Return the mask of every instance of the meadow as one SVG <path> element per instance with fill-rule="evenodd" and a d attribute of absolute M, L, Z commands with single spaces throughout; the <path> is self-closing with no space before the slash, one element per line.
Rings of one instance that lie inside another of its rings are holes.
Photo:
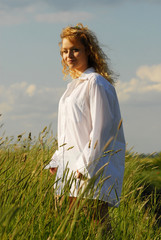
<path fill-rule="evenodd" d="M 52 155 L 57 147 L 57 141 L 50 129 L 44 128 L 37 138 L 31 135 L 21 134 L 15 139 L 12 137 L 6 137 L 2 134 L 0 141 L 0 239 L 5 240 L 25 240 L 29 239 L 38 240 L 52 240 L 56 239 L 61 240 L 66 239 L 91 240 L 95 239 L 138 240 L 157 240 L 161 239 L 161 221 L 160 217 L 161 211 L 161 153 L 145 155 L 140 155 L 130 150 L 126 152 L 125 172 L 123 188 L 120 206 L 117 208 L 109 208 L 109 217 L 111 224 L 111 228 L 106 236 L 102 234 L 102 228 L 101 224 L 96 224 L 92 217 L 90 203 L 83 199 L 78 206 L 77 201 L 70 212 L 69 210 L 69 204 L 65 197 L 61 206 L 56 207 L 53 186 L 55 182 L 55 177 L 50 174 L 48 170 L 44 170 L 44 166 L 50 161 Z M 85 205 L 88 212 L 88 214 L 83 211 Z"/>

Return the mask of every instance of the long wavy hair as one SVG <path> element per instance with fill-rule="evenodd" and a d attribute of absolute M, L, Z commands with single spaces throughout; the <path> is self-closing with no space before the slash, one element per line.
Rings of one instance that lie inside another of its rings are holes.
<path fill-rule="evenodd" d="M 73 27 L 69 26 L 63 29 L 60 35 L 61 38 L 61 42 L 59 44 L 61 50 L 62 44 L 62 40 L 65 38 L 69 39 L 70 41 L 75 40 L 75 39 L 79 41 L 83 44 L 88 55 L 88 67 L 93 67 L 96 71 L 98 73 L 104 77 L 106 79 L 112 84 L 114 84 L 114 74 L 112 70 L 110 70 L 108 62 L 109 62 L 109 58 L 107 56 L 103 51 L 99 45 L 99 44 L 98 40 L 96 36 L 92 31 L 87 28 L 89 27 L 84 27 L 83 24 L 79 23 L 77 25 Z M 62 57 L 62 63 L 63 68 L 62 71 L 64 75 L 65 79 L 69 73 L 70 74 L 72 78 L 78 77 L 76 75 L 76 71 L 72 70 L 71 71 L 65 62 L 64 62 Z M 62 51 L 60 51 L 61 55 L 62 56 Z"/>

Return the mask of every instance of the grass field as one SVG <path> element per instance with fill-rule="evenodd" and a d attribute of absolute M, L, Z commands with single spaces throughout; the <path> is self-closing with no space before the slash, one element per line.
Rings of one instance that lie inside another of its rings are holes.
<path fill-rule="evenodd" d="M 4 240 L 19 239 L 23 240 L 30 239 L 43 239 L 41 240 L 64 239 L 86 239 L 90 240 L 94 239 L 139 240 L 157 240 L 161 239 L 161 222 L 160 218 L 161 208 L 161 153 L 148 155 L 150 156 L 140 155 L 127 151 L 126 156 L 126 162 L 124 182 L 121 201 L 119 208 L 109 208 L 109 216 L 111 223 L 111 229 L 107 235 L 102 236 L 102 226 L 94 222 L 90 214 L 90 207 L 88 202 L 84 201 L 77 207 L 73 208 L 73 211 L 69 212 L 68 200 L 62 203 L 61 209 L 55 207 L 54 191 L 53 186 L 55 180 L 53 176 L 48 173 L 50 172 L 42 168 L 48 163 L 53 153 L 57 147 L 57 141 L 52 135 L 48 133 L 48 129 L 45 128 L 40 134 L 38 138 L 32 139 L 31 133 L 26 138 L 22 135 L 18 135 L 17 139 L 0 137 L 0 239 Z M 85 205 L 89 211 L 89 217 L 81 210 Z"/>

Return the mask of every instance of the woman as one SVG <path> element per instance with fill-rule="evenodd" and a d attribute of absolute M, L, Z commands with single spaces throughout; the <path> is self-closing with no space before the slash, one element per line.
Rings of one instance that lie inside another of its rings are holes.
<path fill-rule="evenodd" d="M 97 39 L 93 32 L 81 24 L 74 27 L 68 27 L 62 30 L 60 43 L 63 69 L 65 77 L 69 74 L 72 78 L 71 84 L 69 83 L 65 92 L 61 98 L 59 103 L 58 118 L 58 149 L 54 154 L 50 163 L 46 166 L 52 174 L 57 174 L 58 184 L 57 195 L 62 194 L 63 184 L 61 180 L 63 177 L 63 172 L 67 166 L 69 175 L 75 173 L 76 183 L 71 186 L 70 193 L 70 199 L 76 197 L 80 188 L 80 179 L 82 184 L 86 178 L 90 179 L 98 174 L 99 169 L 103 169 L 101 176 L 105 180 L 98 191 L 97 186 L 98 182 L 96 179 L 94 187 L 96 187 L 92 199 L 98 198 L 104 204 L 108 203 L 109 205 L 118 206 L 121 193 L 124 170 L 125 148 L 125 143 L 122 124 L 119 125 L 121 118 L 119 106 L 115 90 L 113 85 L 114 81 L 112 77 L 112 71 L 108 68 L 107 57 L 100 47 Z"/>

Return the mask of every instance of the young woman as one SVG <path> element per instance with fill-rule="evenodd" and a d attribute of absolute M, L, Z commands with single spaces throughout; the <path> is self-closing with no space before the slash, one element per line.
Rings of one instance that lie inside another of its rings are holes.
<path fill-rule="evenodd" d="M 58 114 L 58 149 L 54 154 L 51 161 L 47 166 L 52 174 L 57 174 L 58 184 L 57 195 L 62 194 L 63 185 L 62 180 L 64 171 L 67 165 L 69 171 L 68 176 L 73 172 L 76 179 L 75 184 L 72 185 L 70 191 L 70 199 L 76 197 L 80 188 L 80 178 L 82 183 L 87 179 L 90 179 L 96 175 L 100 169 L 104 169 L 100 176 L 104 178 L 103 184 L 100 189 L 95 191 L 92 198 L 98 198 L 103 205 L 107 207 L 107 203 L 113 206 L 118 206 L 122 187 L 124 171 L 125 147 L 125 143 L 118 100 L 116 95 L 112 73 L 107 63 L 108 59 L 102 50 L 94 33 L 80 23 L 77 26 L 64 28 L 61 34 L 61 41 L 60 43 L 63 69 L 64 76 L 70 75 L 72 80 L 68 85 L 66 90 L 60 100 Z M 96 179 L 95 186 L 97 188 L 98 181 Z"/>

